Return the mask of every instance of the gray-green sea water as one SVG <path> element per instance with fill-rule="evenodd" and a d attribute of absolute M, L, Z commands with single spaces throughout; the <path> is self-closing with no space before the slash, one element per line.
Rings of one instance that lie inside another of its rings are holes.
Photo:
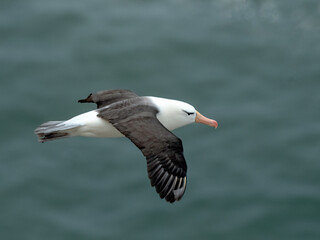
<path fill-rule="evenodd" d="M 139 0 L 0 0 L 0 9 L 0 240 L 140 239 L 171 239 L 320 240 L 320 4 L 319 0 L 258 0 L 218 0 L 214 1 L 168 0 L 147 1 Z M 194 105 L 201 113 L 218 121 L 220 127 L 215 130 L 203 125 L 193 124 L 173 132 L 183 140 L 185 157 L 188 164 L 188 184 L 186 193 L 180 202 L 170 204 L 159 198 L 148 179 L 145 160 L 139 150 L 127 139 L 109 139 L 75 138 L 39 144 L 33 131 L 38 125 L 49 120 L 63 120 L 95 108 L 94 105 L 76 103 L 91 92 L 117 88 L 130 89 L 140 95 L 158 96 L 182 100 Z"/>

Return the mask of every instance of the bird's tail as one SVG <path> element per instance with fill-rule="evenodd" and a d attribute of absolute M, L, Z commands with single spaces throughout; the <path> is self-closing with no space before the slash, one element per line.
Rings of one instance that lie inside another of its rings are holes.
<path fill-rule="evenodd" d="M 44 123 L 37 128 L 36 128 L 34 132 L 38 137 L 39 142 L 44 142 L 53 140 L 67 137 L 71 136 L 72 130 L 73 130 L 78 127 L 79 127 L 79 125 L 73 124 L 68 124 L 67 125 L 65 121 L 51 121 Z"/>

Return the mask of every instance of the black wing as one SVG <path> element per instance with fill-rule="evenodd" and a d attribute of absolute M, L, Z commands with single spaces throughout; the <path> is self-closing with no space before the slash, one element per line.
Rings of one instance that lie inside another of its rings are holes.
<path fill-rule="evenodd" d="M 133 99 L 129 99 L 112 105 L 106 108 L 101 109 L 98 116 L 108 121 L 124 135 L 128 138 L 140 149 L 147 160 L 148 175 L 151 181 L 151 185 L 155 186 L 156 190 L 161 197 L 172 203 L 181 199 L 186 189 L 186 177 L 187 167 L 183 152 L 183 148 L 181 140 L 172 133 L 161 124 L 156 117 L 158 110 L 151 104 L 147 98 L 140 97 Z"/>
<path fill-rule="evenodd" d="M 100 91 L 96 93 L 90 94 L 86 99 L 82 99 L 77 102 L 84 103 L 96 103 L 98 108 L 104 107 L 113 103 L 127 99 L 132 98 L 138 97 L 138 95 L 137 95 L 131 91 L 122 89 L 118 89 L 114 90 L 108 90 Z"/>

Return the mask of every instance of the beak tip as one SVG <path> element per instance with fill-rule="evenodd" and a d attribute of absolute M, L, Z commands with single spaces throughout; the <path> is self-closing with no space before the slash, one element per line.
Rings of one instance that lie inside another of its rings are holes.
<path fill-rule="evenodd" d="M 213 122 L 213 126 L 216 130 L 218 126 L 218 122 L 216 121 Z"/>

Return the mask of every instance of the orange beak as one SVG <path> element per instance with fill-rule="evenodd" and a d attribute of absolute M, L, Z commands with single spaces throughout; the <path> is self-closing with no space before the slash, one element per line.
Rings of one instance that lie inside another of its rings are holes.
<path fill-rule="evenodd" d="M 196 114 L 195 122 L 205 124 L 213 127 L 216 128 L 218 127 L 218 125 L 217 121 L 216 121 L 212 119 L 210 119 L 204 116 L 197 111 Z"/>

